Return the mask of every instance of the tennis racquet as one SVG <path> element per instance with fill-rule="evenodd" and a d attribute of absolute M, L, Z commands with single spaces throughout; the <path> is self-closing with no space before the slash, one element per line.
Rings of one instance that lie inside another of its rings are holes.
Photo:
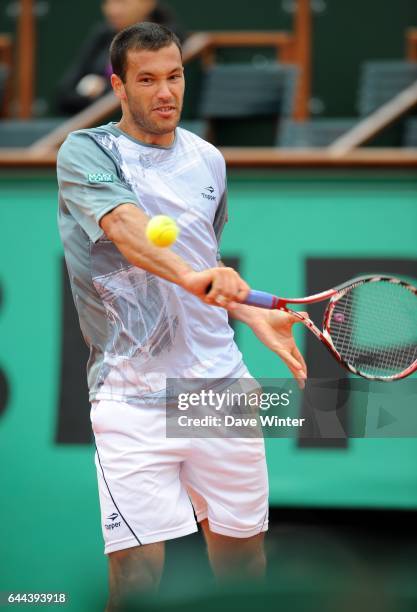
<path fill-rule="evenodd" d="M 411 285 L 396 278 L 383 276 L 360 276 L 336 287 L 308 297 L 292 299 L 277 296 L 261 291 L 251 291 L 245 302 L 246 304 L 269 309 L 276 309 L 289 312 L 299 318 L 314 334 L 340 363 L 352 373 L 371 380 L 390 381 L 398 380 L 410 375 L 417 370 L 417 289 Z M 288 308 L 288 304 L 311 304 L 329 300 L 323 319 L 321 331 L 312 320 L 298 312 Z"/>

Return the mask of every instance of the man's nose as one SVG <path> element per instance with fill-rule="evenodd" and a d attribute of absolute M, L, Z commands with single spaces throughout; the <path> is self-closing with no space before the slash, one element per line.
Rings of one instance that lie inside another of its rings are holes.
<path fill-rule="evenodd" d="M 169 85 L 167 81 L 164 81 L 160 83 L 157 94 L 159 98 L 172 98 L 172 94 L 170 90 Z"/>

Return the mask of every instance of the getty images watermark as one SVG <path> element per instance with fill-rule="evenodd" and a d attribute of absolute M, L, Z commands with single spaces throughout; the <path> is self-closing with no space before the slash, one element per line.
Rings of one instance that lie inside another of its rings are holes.
<path fill-rule="evenodd" d="M 378 437 L 417 437 L 417 380 L 411 379 L 395 383 L 371 382 L 361 379 L 309 379 L 303 392 L 292 379 L 263 379 L 241 378 L 237 379 L 168 379 L 166 391 L 166 435 L 172 438 L 197 437 L 269 437 L 319 439 Z"/>

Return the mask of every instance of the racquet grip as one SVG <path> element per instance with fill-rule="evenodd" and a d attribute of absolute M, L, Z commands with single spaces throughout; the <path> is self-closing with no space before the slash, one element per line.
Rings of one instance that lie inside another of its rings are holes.
<path fill-rule="evenodd" d="M 250 305 L 268 309 L 273 309 L 276 307 L 277 299 L 275 295 L 262 291 L 252 290 L 249 294 L 244 303 Z"/>
<path fill-rule="evenodd" d="M 251 290 L 248 295 L 246 299 L 243 303 L 247 305 L 250 305 L 267 309 L 275 309 L 277 304 L 278 298 L 272 294 L 263 291 Z M 208 294 L 213 286 L 211 282 L 206 289 L 206 294 Z"/>

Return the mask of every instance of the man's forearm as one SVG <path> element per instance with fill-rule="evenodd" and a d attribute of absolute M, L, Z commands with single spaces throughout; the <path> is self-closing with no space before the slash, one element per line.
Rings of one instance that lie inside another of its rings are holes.
<path fill-rule="evenodd" d="M 196 271 L 184 260 L 170 249 L 156 247 L 149 242 L 145 233 L 149 217 L 132 202 L 120 205 L 102 218 L 100 224 L 106 235 L 117 247 L 127 260 L 134 265 L 180 286 L 187 291 L 198 297 L 207 304 L 219 304 L 218 296 L 222 296 L 228 302 L 234 300 L 238 301 L 247 294 L 248 288 L 246 284 L 233 269 L 215 266 L 204 270 Z"/>
<path fill-rule="evenodd" d="M 232 308 L 228 310 L 230 316 L 250 326 L 263 309 L 256 307 L 243 304 L 237 304 Z"/>
<path fill-rule="evenodd" d="M 146 214 L 133 204 L 122 204 L 112 211 L 108 217 L 104 216 L 101 222 L 101 226 L 110 240 L 112 240 L 127 260 L 134 265 L 171 282 L 181 285 L 185 276 L 193 271 L 190 265 L 170 249 L 157 247 L 151 244 L 147 238 L 145 232 L 149 218 Z"/>

